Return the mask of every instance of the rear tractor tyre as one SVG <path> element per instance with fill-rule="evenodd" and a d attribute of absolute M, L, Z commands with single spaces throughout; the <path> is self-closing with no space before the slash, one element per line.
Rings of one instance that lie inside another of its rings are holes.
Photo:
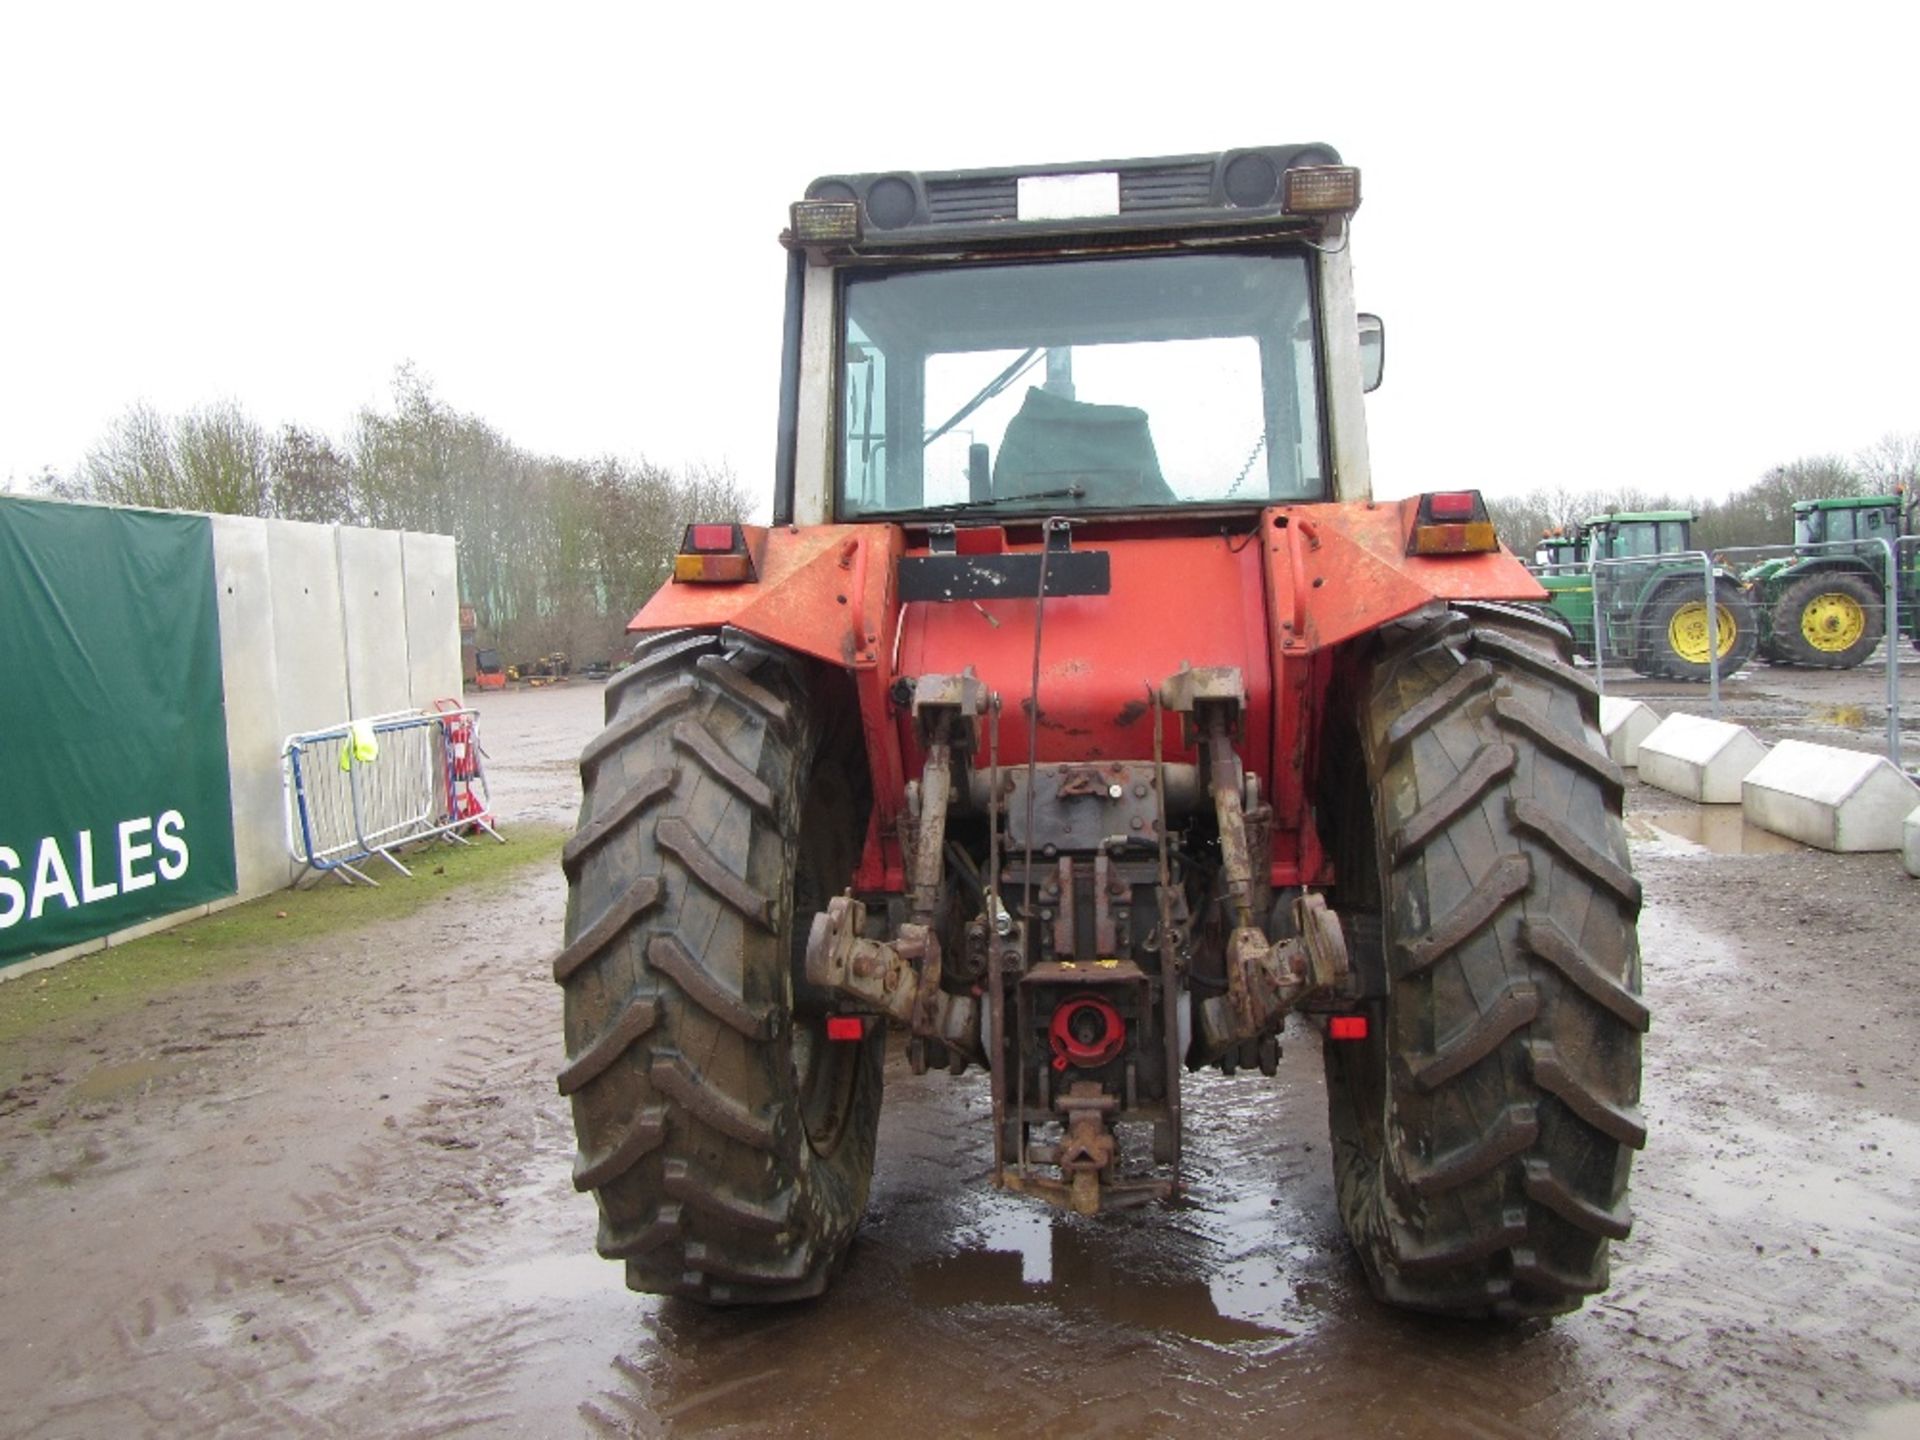
<path fill-rule="evenodd" d="M 1854 668 L 1877 649 L 1884 631 L 1883 602 L 1871 584 L 1859 576 L 1841 573 L 1810 575 L 1785 588 L 1770 613 L 1773 647 L 1784 663 L 1811 668 Z"/>
<path fill-rule="evenodd" d="M 857 749 L 836 742 L 857 733 L 808 692 L 806 661 L 737 634 L 679 631 L 643 640 L 635 662 L 608 682 L 608 728 L 582 753 L 582 822 L 562 853 L 570 889 L 563 948 L 552 968 L 563 989 L 568 1060 L 558 1085 L 571 1098 L 579 1146 L 573 1182 L 598 1198 L 600 1254 L 625 1261 L 630 1288 L 723 1304 L 782 1302 L 821 1294 L 850 1244 L 868 1197 L 881 1092 L 884 1028 L 862 1041 L 828 1043 L 819 1009 L 796 1001 L 796 969 L 814 906 L 844 886 L 858 852 Z"/>
<path fill-rule="evenodd" d="M 1711 678 L 1710 639 L 1706 606 L 1698 585 L 1673 584 L 1656 596 L 1649 609 L 1649 622 L 1642 637 L 1650 674 L 1669 676 L 1683 681 L 1705 683 Z M 1735 584 L 1724 582 L 1716 584 L 1719 679 L 1724 681 L 1753 660 L 1758 637 L 1757 616 L 1752 604 Z"/>
<path fill-rule="evenodd" d="M 1609 1284 L 1609 1243 L 1628 1234 L 1627 1178 L 1646 1129 L 1638 1112 L 1641 1036 L 1647 1027 L 1635 924 L 1642 891 L 1630 871 L 1621 810 L 1623 782 L 1597 733 L 1597 691 L 1568 664 L 1563 630 L 1505 606 L 1460 606 L 1390 627 L 1362 684 L 1346 792 L 1355 829 L 1335 838 L 1340 877 L 1335 896 L 1353 934 L 1379 936 L 1367 1039 L 1324 1042 L 1337 1196 L 1343 1221 L 1376 1296 L 1392 1304 L 1457 1316 L 1519 1318 L 1570 1311 Z"/>

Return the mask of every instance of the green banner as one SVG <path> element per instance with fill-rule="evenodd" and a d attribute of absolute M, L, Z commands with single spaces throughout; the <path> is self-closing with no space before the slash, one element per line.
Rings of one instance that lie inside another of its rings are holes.
<path fill-rule="evenodd" d="M 0 967 L 236 892 L 236 881 L 211 522 L 209 518 L 0 497 Z"/>

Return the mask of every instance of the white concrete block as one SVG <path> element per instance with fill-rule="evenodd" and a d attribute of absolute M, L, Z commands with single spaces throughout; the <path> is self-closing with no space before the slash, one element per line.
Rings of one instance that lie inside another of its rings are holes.
<path fill-rule="evenodd" d="M 1750 730 L 1729 723 L 1677 712 L 1664 718 L 1638 745 L 1637 772 L 1643 782 L 1700 803 L 1741 803 L 1743 779 L 1766 754 L 1766 747 Z"/>
<path fill-rule="evenodd" d="M 1637 767 L 1639 746 L 1644 739 L 1658 725 L 1660 718 L 1651 707 L 1642 702 L 1619 697 L 1602 696 L 1600 700 L 1600 727 L 1612 760 L 1623 768 Z"/>
<path fill-rule="evenodd" d="M 1890 851 L 1902 848 L 1904 819 L 1920 802 L 1920 789 L 1883 755 L 1784 739 L 1746 777 L 1742 785 L 1744 814 L 1750 822 L 1813 846 L 1834 851 Z"/>
<path fill-rule="evenodd" d="M 425 710 L 442 698 L 460 699 L 462 693 L 460 659 L 456 544 L 451 536 L 404 532 L 402 538 L 411 707 Z"/>
<path fill-rule="evenodd" d="M 341 598 L 344 612 L 348 687 L 352 717 L 364 717 L 412 709 L 408 652 L 407 616 L 401 532 L 342 526 L 336 528 Z"/>
<path fill-rule="evenodd" d="M 1920 879 L 1920 805 L 1904 818 L 1903 854 L 1904 867 L 1910 875 Z"/>
<path fill-rule="evenodd" d="M 221 637 L 221 657 L 238 895 L 250 898 L 283 887 L 292 880 L 292 868 L 286 852 L 279 754 L 284 737 L 276 688 L 276 663 L 268 532 L 271 521 L 216 514 L 212 519 L 215 579 Z"/>
<path fill-rule="evenodd" d="M 275 668 L 273 687 L 278 696 L 280 735 L 335 726 L 349 718 L 344 624 L 332 526 L 295 522 L 274 522 L 267 526 Z"/>

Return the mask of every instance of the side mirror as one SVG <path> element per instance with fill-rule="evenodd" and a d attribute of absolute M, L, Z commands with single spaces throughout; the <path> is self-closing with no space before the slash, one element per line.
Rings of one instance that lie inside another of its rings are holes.
<path fill-rule="evenodd" d="M 1358 317 L 1359 346 L 1364 392 L 1371 392 L 1379 387 L 1383 378 L 1385 345 L 1383 321 L 1376 315 L 1362 313 Z"/>

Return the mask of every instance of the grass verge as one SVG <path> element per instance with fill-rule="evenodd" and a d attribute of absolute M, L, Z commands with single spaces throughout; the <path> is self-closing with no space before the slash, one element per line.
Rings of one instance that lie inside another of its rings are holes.
<path fill-rule="evenodd" d="M 279 891 L 144 938 L 82 956 L 45 970 L 0 983 L 0 1056 L 22 1037 L 85 1012 L 97 1017 L 126 1010 L 152 994 L 243 968 L 275 950 L 313 938 L 402 918 L 457 891 L 490 890 L 531 866 L 555 864 L 566 832 L 558 827 L 515 827 L 509 843 L 441 844 L 401 857 L 413 874 L 411 880 L 374 861 L 367 872 L 387 871 L 377 889 L 325 880 L 311 889 Z"/>

